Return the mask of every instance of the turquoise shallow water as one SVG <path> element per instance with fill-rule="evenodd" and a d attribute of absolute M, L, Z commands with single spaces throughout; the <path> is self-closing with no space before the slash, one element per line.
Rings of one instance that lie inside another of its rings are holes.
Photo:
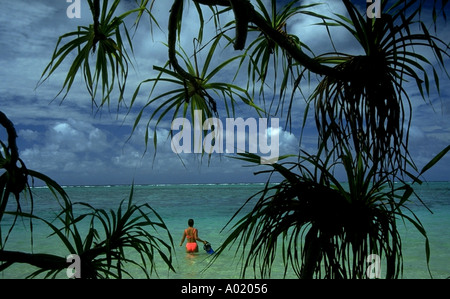
<path fill-rule="evenodd" d="M 263 184 L 221 184 L 219 185 L 163 185 L 135 186 L 133 201 L 138 204 L 147 203 L 158 212 L 168 226 L 174 240 L 175 248 L 174 266 L 177 273 L 169 272 L 165 267 L 158 267 L 159 278 L 239 278 L 240 265 L 234 257 L 234 251 L 225 252 L 207 269 L 211 257 L 201 249 L 199 255 L 186 255 L 184 246 L 178 246 L 188 219 L 193 218 L 199 231 L 199 237 L 208 240 L 216 249 L 227 236 L 228 230 L 221 231 L 226 224 L 247 198 L 262 188 Z M 433 214 L 416 202 L 409 205 L 417 215 L 427 230 L 431 247 L 430 269 L 434 278 L 446 278 L 450 276 L 450 183 L 429 183 L 419 188 L 418 192 Z M 411 224 L 406 223 L 400 227 L 404 253 L 404 278 L 430 278 L 426 264 L 424 239 Z M 116 210 L 121 200 L 128 197 L 131 186 L 81 186 L 64 188 L 73 202 L 86 202 L 96 207 Z M 52 253 L 64 257 L 69 254 L 57 238 L 48 236 L 51 230 L 40 222 L 33 221 L 33 252 L 38 253 Z M 50 220 L 59 212 L 58 205 L 47 188 L 34 188 L 34 214 Z M 29 226 L 28 220 L 21 220 L 16 225 L 7 242 L 6 249 L 31 252 Z M 24 265 L 11 266 L 1 274 L 0 278 L 23 278 L 30 274 L 30 266 Z M 272 271 L 272 278 L 283 278 L 284 268 L 281 262 L 276 262 Z M 2 238 L 6 233 L 7 219 L 3 219 Z M 136 277 L 143 277 L 139 271 L 130 269 Z M 294 278 L 294 273 L 288 273 L 287 278 Z M 23 207 L 25 211 L 28 205 L 24 202 Z M 80 205 L 75 209 L 83 209 Z M 65 278 L 64 272 L 61 278 Z"/>

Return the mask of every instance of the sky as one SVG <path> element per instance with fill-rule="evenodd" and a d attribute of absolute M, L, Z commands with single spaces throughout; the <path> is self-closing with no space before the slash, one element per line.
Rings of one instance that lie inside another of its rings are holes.
<path fill-rule="evenodd" d="M 170 148 L 170 122 L 164 122 L 156 129 L 158 140 L 156 155 L 152 138 L 155 128 L 151 126 L 149 146 L 145 146 L 146 119 L 132 134 L 133 123 L 140 109 L 118 108 L 116 102 L 99 110 L 92 106 L 90 97 L 80 77 L 76 82 L 65 100 L 60 97 L 55 98 L 62 85 L 69 65 L 63 65 L 49 80 L 37 86 L 43 71 L 50 60 L 59 36 L 92 22 L 86 1 L 81 1 L 81 18 L 68 18 L 66 9 L 72 4 L 62 0 L 9 1 L 0 0 L 0 111 L 4 112 L 16 126 L 20 156 L 28 168 L 44 173 L 63 185 L 147 184 L 192 183 L 233 183 L 264 182 L 267 177 L 253 174 L 268 167 L 249 167 L 247 163 L 232 158 L 227 154 L 213 154 L 210 159 L 193 154 L 176 155 Z M 410 134 L 410 152 L 419 168 L 423 166 L 450 143 L 450 80 L 441 79 L 441 97 L 434 92 L 430 99 L 432 105 L 424 101 L 416 91 L 411 94 L 413 113 Z M 167 39 L 167 19 L 172 1 L 156 1 L 154 12 L 161 25 L 161 29 L 154 26 L 151 36 L 149 22 L 144 19 L 133 38 L 135 68 L 130 69 L 125 97 L 129 99 L 141 81 L 155 77 L 154 65 L 163 66 L 167 60 L 167 50 L 163 44 Z M 288 27 L 289 32 L 298 35 L 301 40 L 319 54 L 331 49 L 327 33 L 306 16 L 296 16 Z M 280 116 L 280 129 L 271 131 L 279 135 L 280 155 L 297 154 L 299 150 L 299 131 L 305 107 L 304 99 L 294 102 L 293 126 L 291 130 L 282 126 L 284 119 Z M 185 8 L 182 44 L 187 49 L 192 48 L 192 41 L 198 30 L 198 17 L 192 4 Z M 333 29 L 332 34 L 336 46 L 343 52 L 358 52 L 357 45 L 344 30 Z M 428 180 L 450 180 L 450 157 L 447 156 L 424 177 Z M 317 138 L 311 118 L 302 140 L 301 149 L 313 153 L 317 148 Z M 328 14 L 345 12 L 341 1 L 333 0 L 317 8 L 317 12 Z M 148 100 L 149 87 L 137 98 L 136 107 Z M 205 36 L 215 34 L 214 24 L 210 19 L 205 28 Z M 255 117 L 245 107 L 241 107 L 239 116 L 246 118 Z M 218 79 L 230 82 L 230 72 L 216 75 Z M 441 30 L 438 35 L 445 40 L 450 40 L 449 30 Z M 120 9 L 125 10 L 134 1 L 122 1 Z M 0 128 L 0 138 L 5 141 L 5 131 Z M 313 90 L 305 85 L 302 90 L 307 94 Z M 226 58 L 229 50 L 225 50 L 219 54 Z M 170 87 L 161 86 L 161 92 Z M 150 112 L 146 112 L 143 117 L 148 117 Z"/>

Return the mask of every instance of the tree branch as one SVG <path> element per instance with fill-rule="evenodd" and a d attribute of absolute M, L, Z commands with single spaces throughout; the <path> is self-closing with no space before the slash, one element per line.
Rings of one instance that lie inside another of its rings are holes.
<path fill-rule="evenodd" d="M 13 124 L 7 117 L 4 113 L 0 111 L 0 124 L 6 129 L 8 136 L 8 147 L 10 150 L 11 161 L 14 166 L 17 162 L 19 157 L 17 144 L 16 143 L 17 134 L 15 128 Z"/>
<path fill-rule="evenodd" d="M 183 0 L 175 0 L 173 4 L 170 12 L 169 21 L 168 44 L 169 50 L 169 61 L 171 65 L 174 69 L 184 80 L 184 81 L 189 81 L 196 93 L 200 95 L 204 98 L 208 100 L 208 104 L 214 113 L 217 113 L 217 107 L 215 101 L 202 87 L 198 82 L 199 78 L 196 77 L 187 72 L 180 66 L 178 61 L 176 57 L 176 40 L 177 36 L 178 24 L 182 17 L 183 7 Z M 189 102 L 189 97 L 190 96 L 186 95 L 186 102 Z"/>
<path fill-rule="evenodd" d="M 346 75 L 336 69 L 322 64 L 307 55 L 295 44 L 279 31 L 274 28 L 255 10 L 253 5 L 247 0 L 193 0 L 194 2 L 205 5 L 212 6 L 216 5 L 232 7 L 236 18 L 236 38 L 235 49 L 240 49 L 245 47 L 245 42 L 248 28 L 243 28 L 242 26 L 248 27 L 249 22 L 255 24 L 258 28 L 283 49 L 295 60 L 300 64 L 313 73 L 342 79 Z"/>
<path fill-rule="evenodd" d="M 266 21 L 259 13 L 255 11 L 253 7 L 249 10 L 250 18 L 250 22 L 254 23 L 258 28 L 283 49 L 288 52 L 288 54 L 300 64 L 310 71 L 316 74 L 320 75 L 324 75 L 337 78 L 341 78 L 344 74 L 336 69 L 322 64 L 313 58 L 310 57 L 306 54 L 294 43 L 281 32 L 275 29 L 269 24 Z"/>
<path fill-rule="evenodd" d="M 175 0 L 172 6 L 169 17 L 169 28 L 168 36 L 169 56 L 169 60 L 171 65 L 179 75 L 180 75 L 186 80 L 190 81 L 194 86 L 198 85 L 195 77 L 187 72 L 180 66 L 176 57 L 176 39 L 178 23 L 181 17 L 182 12 L 183 8 L 183 0 Z"/>
<path fill-rule="evenodd" d="M 236 25 L 236 36 L 234 46 L 234 50 L 242 50 L 245 48 L 248 32 L 249 16 L 248 11 L 254 8 L 253 7 L 248 0 L 228 0 L 231 4 L 235 17 Z"/>
<path fill-rule="evenodd" d="M 16 200 L 19 201 L 19 195 L 25 188 L 27 184 L 27 170 L 23 162 L 19 158 L 18 148 L 16 142 L 17 134 L 15 128 L 13 124 L 7 117 L 4 113 L 0 111 L 0 124 L 6 129 L 8 136 L 8 147 L 9 153 L 4 153 L 9 155 L 10 157 L 2 167 L 7 170 L 7 174 L 6 191 L 10 192 L 15 195 Z M 9 194 L 5 192 L 4 197 L 7 202 Z M 18 163 L 19 161 L 22 167 L 18 167 Z M 2 217 L 0 214 L 0 220 Z"/>
<path fill-rule="evenodd" d="M 236 23 L 236 37 L 234 47 L 237 51 L 245 48 L 249 21 L 253 23 L 270 39 L 276 43 L 301 65 L 313 73 L 341 79 L 346 75 L 334 68 L 323 65 L 315 59 L 310 57 L 303 52 L 300 47 L 281 32 L 272 27 L 254 8 L 249 0 L 191 0 L 199 4 L 211 6 L 217 5 L 231 7 L 235 15 Z M 189 83 L 196 93 L 207 102 L 214 113 L 217 113 L 215 100 L 207 93 L 201 85 L 200 79 L 189 73 L 180 65 L 177 59 L 176 45 L 177 35 L 183 15 L 183 0 L 174 0 L 173 4 L 170 11 L 168 29 L 168 48 L 169 62 L 177 74 L 179 74 L 184 81 L 186 89 Z M 186 100 L 187 104 L 191 98 L 186 94 Z"/>
<path fill-rule="evenodd" d="M 0 261 L 5 262 L 10 265 L 14 263 L 25 263 L 47 270 L 60 270 L 68 267 L 68 264 L 65 258 L 49 254 L 33 254 L 20 252 L 0 250 Z"/>

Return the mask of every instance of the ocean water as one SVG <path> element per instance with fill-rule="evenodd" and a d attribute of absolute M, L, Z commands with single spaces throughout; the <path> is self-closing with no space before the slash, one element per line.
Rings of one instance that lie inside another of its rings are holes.
<path fill-rule="evenodd" d="M 187 220 L 193 217 L 200 238 L 209 241 L 214 249 L 220 246 L 229 233 L 228 229 L 222 230 L 233 215 L 250 196 L 262 189 L 263 184 L 216 184 L 211 185 L 157 185 L 135 186 L 133 200 L 137 204 L 148 203 L 164 220 L 173 238 L 175 247 L 174 258 L 175 273 L 167 270 L 162 261 L 158 262 L 157 273 L 154 277 L 164 278 L 199 279 L 203 278 L 230 279 L 240 277 L 240 264 L 233 249 L 225 252 L 211 264 L 211 256 L 204 252 L 199 242 L 200 251 L 197 255 L 186 254 L 184 245 L 179 246 L 183 231 L 187 226 Z M 416 190 L 433 214 L 417 201 L 412 202 L 409 206 L 416 214 L 427 230 L 431 248 L 430 270 L 433 278 L 446 278 L 450 276 L 450 182 L 433 182 L 421 186 Z M 28 218 L 17 222 L 6 243 L 6 250 L 17 250 L 27 252 L 56 254 L 65 257 L 69 254 L 59 239 L 50 235 L 51 231 L 47 226 L 37 220 L 33 220 L 33 248 L 31 244 L 30 224 Z M 399 223 L 402 238 L 404 270 L 403 278 L 430 278 L 425 257 L 425 239 L 410 223 Z M 72 202 L 85 202 L 99 208 L 116 210 L 122 200 L 129 197 L 131 186 L 78 186 L 80 187 L 64 187 Z M 54 219 L 59 210 L 58 204 L 47 188 L 34 188 L 34 214 L 49 220 Z M 25 264 L 16 264 L 0 274 L 0 278 L 25 278 L 34 268 Z M 272 270 L 272 278 L 284 278 L 284 268 L 279 257 Z M 5 216 L 2 222 L 2 237 L 4 239 L 12 219 Z M 144 277 L 140 270 L 129 268 L 135 278 Z M 24 211 L 29 208 L 29 201 L 23 200 L 22 205 Z M 75 205 L 75 211 L 83 212 L 83 206 Z M 295 278 L 294 273 L 288 272 L 285 278 Z M 88 226 L 87 221 L 81 225 L 81 231 Z M 14 200 L 10 200 L 10 209 L 14 208 Z M 64 270 L 59 278 L 67 278 Z M 248 270 L 248 277 L 253 277 L 251 269 Z M 162 231 L 160 237 L 168 239 Z"/>

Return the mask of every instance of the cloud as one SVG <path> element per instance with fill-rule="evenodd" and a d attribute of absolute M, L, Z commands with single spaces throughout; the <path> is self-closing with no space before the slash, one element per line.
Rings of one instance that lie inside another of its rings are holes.
<path fill-rule="evenodd" d="M 44 132 L 35 131 L 28 129 L 19 131 L 19 137 L 22 143 L 33 145 L 21 151 L 21 158 L 26 161 L 30 168 L 48 170 L 55 170 L 60 169 L 64 171 L 77 169 L 73 166 L 82 164 L 81 157 L 93 162 L 110 149 L 110 143 L 116 142 L 114 137 L 108 137 L 108 134 L 93 125 L 71 119 L 69 119 L 65 122 L 60 122 L 48 127 Z"/>
<path fill-rule="evenodd" d="M 99 129 L 94 127 L 90 124 L 69 119 L 67 122 L 57 124 L 52 127 L 47 134 L 49 135 L 48 139 L 52 144 L 56 144 L 62 150 L 69 150 L 73 152 L 85 152 L 87 151 L 95 153 L 101 152 L 108 147 L 106 134 Z"/>

